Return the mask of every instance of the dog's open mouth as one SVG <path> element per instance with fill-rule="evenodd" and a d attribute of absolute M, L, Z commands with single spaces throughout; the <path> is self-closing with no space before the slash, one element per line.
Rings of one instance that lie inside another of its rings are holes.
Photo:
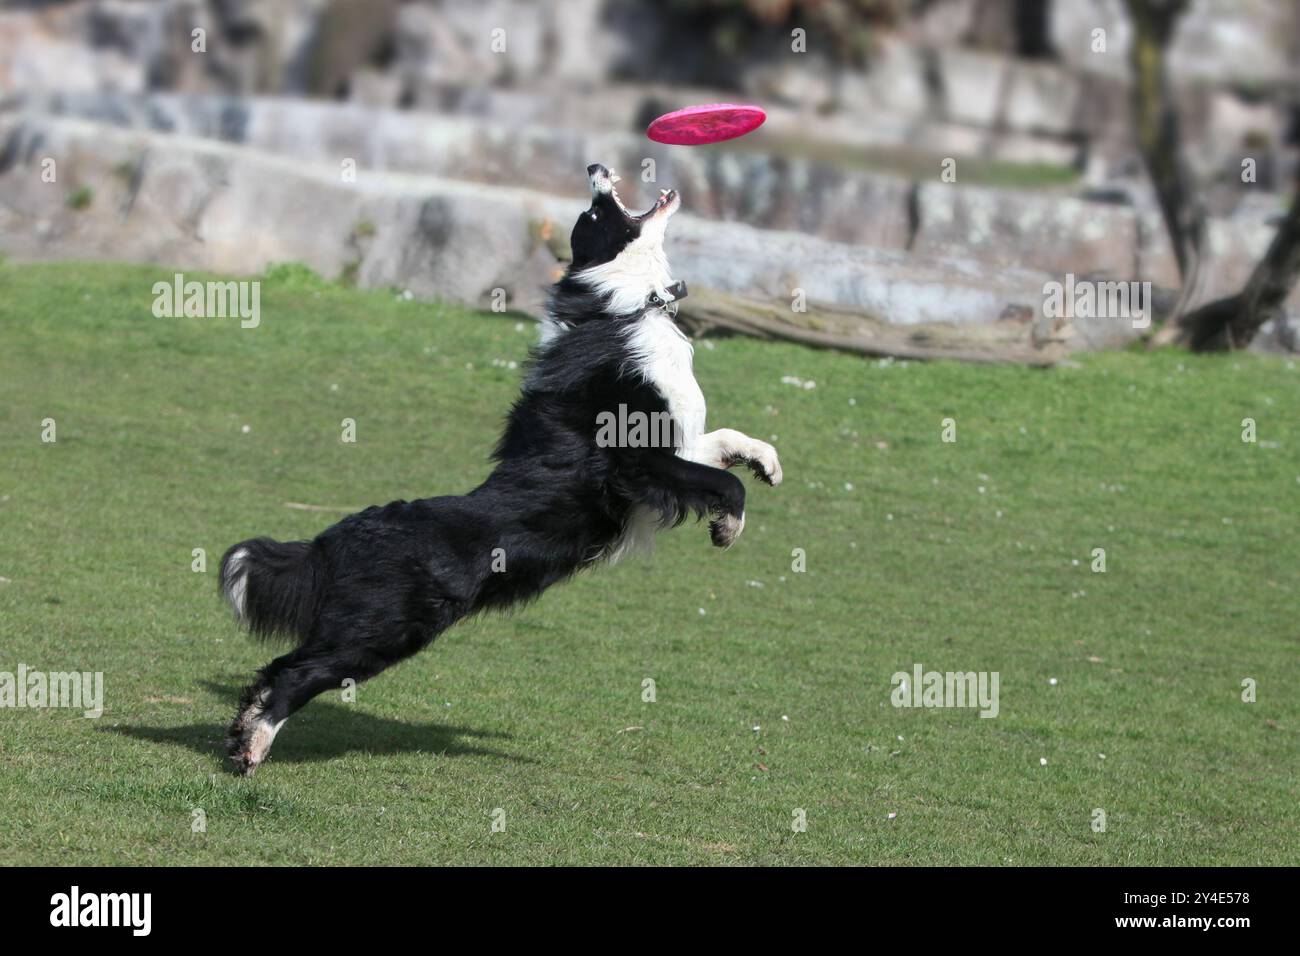
<path fill-rule="evenodd" d="M 677 201 L 678 197 L 676 190 L 670 188 L 660 190 L 660 195 L 649 210 L 642 214 L 642 218 L 649 216 L 663 208 L 671 206 Z"/>
<path fill-rule="evenodd" d="M 645 219 L 674 203 L 678 196 L 677 192 L 673 189 L 660 189 L 660 195 L 648 210 L 639 214 L 629 211 L 619 195 L 615 185 L 621 178 L 611 175 L 611 196 L 622 212 L 630 218 L 635 219 Z"/>
<path fill-rule="evenodd" d="M 639 214 L 629 211 L 619 195 L 616 184 L 621 181 L 621 177 L 617 176 L 614 171 L 599 164 L 592 164 L 588 168 L 593 198 L 606 193 L 612 198 L 621 212 L 631 220 L 644 220 L 664 210 L 675 211 L 679 200 L 678 193 L 673 189 L 660 189 L 660 194 L 650 208 Z"/>
<path fill-rule="evenodd" d="M 611 191 L 612 197 L 624 214 L 635 220 L 645 220 L 666 209 L 670 211 L 675 210 L 678 197 L 676 190 L 670 188 L 660 190 L 660 195 L 648 210 L 642 213 L 636 214 L 629 211 L 620 199 L 616 189 L 611 184 Z"/>

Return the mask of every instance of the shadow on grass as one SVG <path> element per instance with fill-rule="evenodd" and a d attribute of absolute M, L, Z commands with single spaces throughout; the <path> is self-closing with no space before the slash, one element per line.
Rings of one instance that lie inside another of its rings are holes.
<path fill-rule="evenodd" d="M 290 719 L 276 739 L 270 758 L 279 763 L 302 763 L 328 760 L 353 752 L 370 754 L 427 753 L 448 756 L 484 756 L 533 763 L 534 759 L 468 742 L 473 739 L 512 739 L 507 733 L 433 723 L 415 723 L 370 715 L 354 708 L 317 699 L 305 707 Z M 199 723 L 182 726 L 157 727 L 122 725 L 105 727 L 101 730 L 155 743 L 184 746 L 200 754 L 224 760 L 224 724 Z M 203 686 L 216 695 L 230 702 L 232 717 L 239 690 L 237 686 L 203 682 Z"/>

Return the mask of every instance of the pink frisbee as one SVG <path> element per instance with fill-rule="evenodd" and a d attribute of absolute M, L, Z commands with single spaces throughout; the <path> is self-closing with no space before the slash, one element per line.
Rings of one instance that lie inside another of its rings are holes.
<path fill-rule="evenodd" d="M 733 139 L 751 132 L 767 119 L 764 110 L 757 106 L 729 104 L 724 103 L 692 106 L 665 114 L 654 120 L 647 129 L 649 139 L 661 143 L 675 145 L 702 145 Z"/>

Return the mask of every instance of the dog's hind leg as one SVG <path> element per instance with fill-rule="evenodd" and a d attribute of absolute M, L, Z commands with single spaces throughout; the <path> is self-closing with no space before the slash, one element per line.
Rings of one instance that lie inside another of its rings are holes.
<path fill-rule="evenodd" d="M 226 747 L 228 755 L 235 765 L 236 772 L 249 776 L 264 759 L 283 721 L 274 722 L 267 711 L 271 693 L 271 683 L 263 675 L 258 681 L 243 690 L 239 704 L 239 709 L 226 734 Z M 264 675 L 276 665 L 291 655 L 287 655 L 276 660 L 263 671 Z"/>
<path fill-rule="evenodd" d="M 236 772 L 250 776 L 264 760 L 278 732 L 289 717 L 318 694 L 341 687 L 348 678 L 359 683 L 425 647 L 438 632 L 420 630 L 403 640 L 384 640 L 314 641 L 278 658 L 262 669 L 256 682 L 244 690 L 238 713 L 226 734 L 227 751 Z"/>
<path fill-rule="evenodd" d="M 273 712 L 272 699 L 275 683 L 281 673 L 294 665 L 302 653 L 302 648 L 277 658 L 260 671 L 258 680 L 244 689 L 241 695 L 238 712 L 227 731 L 226 747 L 229 758 L 233 761 L 236 771 L 243 775 L 251 775 L 264 760 L 271 745 L 288 715 L 277 715 Z"/>

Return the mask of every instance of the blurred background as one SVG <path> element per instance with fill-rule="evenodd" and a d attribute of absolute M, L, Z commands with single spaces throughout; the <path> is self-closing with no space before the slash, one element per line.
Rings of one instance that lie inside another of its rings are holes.
<path fill-rule="evenodd" d="M 936 355 L 1047 363 L 1074 349 L 1120 347 L 1145 334 L 1126 316 L 1043 315 L 1046 284 L 1075 280 L 1151 282 L 1157 316 L 1197 314 L 1222 326 L 1242 318 L 1241 298 L 1287 225 L 1300 129 L 1300 4 L 1262 0 L 427 0 L 12 0 L 0 3 L 0 252 L 12 259 L 111 259 L 253 276 L 275 263 L 300 261 L 330 279 L 489 307 L 500 289 L 512 310 L 537 315 L 545 286 L 564 266 L 569 228 L 587 202 L 584 165 L 597 160 L 617 169 L 628 205 L 646 207 L 663 186 L 680 189 L 685 204 L 669 235 L 673 269 L 693 290 L 681 317 L 694 326 L 792 338 L 877 354 Z M 659 146 L 643 135 L 648 121 L 666 110 L 719 100 L 761 104 L 769 122 L 747 138 L 707 147 Z M 1272 300 L 1228 344 L 1273 349 L 1294 347 L 1286 314 L 1300 299 L 1271 273 Z"/>

